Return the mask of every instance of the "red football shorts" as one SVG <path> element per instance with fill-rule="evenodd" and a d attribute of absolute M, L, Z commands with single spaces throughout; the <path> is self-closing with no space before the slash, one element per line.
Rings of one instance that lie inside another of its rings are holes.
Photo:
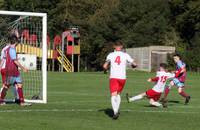
<path fill-rule="evenodd" d="M 2 82 L 3 83 L 5 84 L 6 82 L 6 70 L 5 69 L 1 69 Z"/>
<path fill-rule="evenodd" d="M 162 93 L 157 92 L 152 89 L 149 90 L 148 91 L 147 89 L 146 94 L 149 99 L 151 98 L 155 101 L 158 101 L 160 98 Z"/>
<path fill-rule="evenodd" d="M 116 92 L 117 90 L 117 93 L 121 93 L 123 89 L 126 82 L 126 79 L 119 79 L 111 78 L 110 81 L 110 93 Z"/>

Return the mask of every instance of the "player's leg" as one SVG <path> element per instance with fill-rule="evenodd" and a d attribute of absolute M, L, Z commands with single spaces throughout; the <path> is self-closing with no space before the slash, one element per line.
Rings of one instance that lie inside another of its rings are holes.
<path fill-rule="evenodd" d="M 188 104 L 190 100 L 191 97 L 187 94 L 186 94 L 184 90 L 184 86 L 180 87 L 178 87 L 178 92 L 181 96 L 185 98 L 185 104 Z"/>
<path fill-rule="evenodd" d="M 184 92 L 184 85 L 185 87 L 184 83 L 179 81 L 180 80 L 176 78 L 174 79 L 173 80 L 173 81 L 175 85 L 178 89 L 178 91 L 179 95 L 181 95 L 184 99 L 185 97 L 185 104 L 188 104 L 190 99 L 190 96 Z"/>
<path fill-rule="evenodd" d="M 19 95 L 20 105 L 23 103 L 24 103 L 24 98 L 22 86 L 22 83 L 17 83 L 16 85 L 17 89 L 18 97 Z"/>
<path fill-rule="evenodd" d="M 162 104 L 156 101 L 152 98 L 150 98 L 149 103 L 154 106 L 159 107 L 163 106 L 162 105 Z"/>
<path fill-rule="evenodd" d="M 161 102 L 165 102 L 163 103 L 167 102 L 167 97 L 172 87 L 173 85 L 174 87 L 174 81 L 173 80 L 171 81 L 170 82 L 166 87 L 165 89 L 163 99 L 162 97 Z"/>
<path fill-rule="evenodd" d="M 121 101 L 121 96 L 120 95 L 123 90 L 124 86 L 125 86 L 126 80 L 120 79 L 118 80 L 118 84 L 117 97 L 117 101 L 116 99 L 117 103 L 117 110 L 119 114 L 119 112 Z"/>
<path fill-rule="evenodd" d="M 7 93 L 7 91 L 9 87 L 9 85 L 7 85 L 7 80 L 6 73 L 5 69 L 3 69 L 1 70 L 2 82 L 2 86 L 0 96 L 0 102 L 2 105 L 5 104 L 4 100 Z"/>
<path fill-rule="evenodd" d="M 158 107 L 163 106 L 162 104 L 158 102 L 162 93 L 154 91 L 155 90 L 151 89 L 147 91 L 146 90 L 146 95 L 148 99 L 149 97 L 149 103 L 154 106 Z"/>
<path fill-rule="evenodd" d="M 164 94 L 164 98 L 166 99 L 171 89 L 174 85 L 174 81 L 172 81 L 174 80 L 170 81 L 170 83 L 166 86 Z"/>
<path fill-rule="evenodd" d="M 13 84 L 15 84 L 19 98 L 20 104 L 22 106 L 29 106 L 32 104 L 26 103 L 24 101 L 23 86 L 21 77 L 19 76 L 17 77 L 11 77 L 11 80 Z"/>
<path fill-rule="evenodd" d="M 8 87 L 3 83 L 2 85 L 0 97 L 0 100 L 3 101 L 7 93 Z"/>
<path fill-rule="evenodd" d="M 19 104 L 20 102 L 17 90 L 17 88 L 16 84 L 13 84 L 12 87 L 13 94 L 15 99 L 15 103 Z"/>
<path fill-rule="evenodd" d="M 127 99 L 128 102 L 132 102 L 135 101 L 140 100 L 145 97 L 151 98 L 154 93 L 155 92 L 151 89 L 147 90 L 147 91 L 136 96 L 135 96 L 128 98 L 129 97 L 127 93 L 126 95 Z"/>
<path fill-rule="evenodd" d="M 118 98 L 118 95 L 116 90 L 115 92 L 111 93 L 111 103 L 114 115 L 113 114 L 113 119 L 117 119 L 119 115 L 118 114 L 118 100 L 117 102 Z"/>
<path fill-rule="evenodd" d="M 147 96 L 145 91 L 144 93 L 142 93 L 138 95 L 131 97 L 130 98 L 127 92 L 126 97 L 128 102 L 132 102 L 135 101 L 140 100 L 146 96 Z"/>
<path fill-rule="evenodd" d="M 159 107 L 163 106 L 161 107 L 167 107 L 166 103 L 164 103 L 162 104 L 158 102 L 160 98 L 162 93 L 157 92 L 153 90 L 149 90 L 148 94 L 147 92 L 147 96 L 149 99 L 149 103 L 154 106 Z"/>
<path fill-rule="evenodd" d="M 118 91 L 117 93 L 118 87 L 119 85 L 117 80 L 115 79 L 110 79 L 110 87 L 111 99 L 111 103 L 114 114 L 113 119 L 116 115 L 116 119 L 118 118 L 117 114 L 118 116 L 118 100 L 117 102 L 118 98 Z"/>
<path fill-rule="evenodd" d="M 4 100 L 6 96 L 8 88 L 8 86 L 3 83 L 2 86 L 0 96 L 0 104 L 3 105 L 5 104 L 5 101 Z"/>

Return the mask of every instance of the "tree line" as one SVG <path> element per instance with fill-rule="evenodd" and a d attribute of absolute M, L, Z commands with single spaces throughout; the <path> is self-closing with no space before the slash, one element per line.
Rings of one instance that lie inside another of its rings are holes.
<path fill-rule="evenodd" d="M 182 55 L 190 70 L 197 71 L 200 67 L 200 58 L 199 54 L 200 50 L 200 0 L 121 0 L 36 0 L 32 1 L 28 0 L 0 0 L 0 8 L 4 10 L 29 11 L 34 12 L 44 12 L 48 13 L 48 32 L 52 38 L 57 34 L 59 34 L 71 26 L 77 26 L 80 28 L 81 36 L 81 63 L 82 69 L 95 70 L 101 70 L 101 66 L 105 59 L 105 57 L 111 49 L 111 44 L 117 40 L 123 41 L 126 47 L 138 47 L 154 45 L 166 45 L 175 46 L 178 53 Z M 1 24 L 0 22 L 0 26 L 5 26 Z"/>

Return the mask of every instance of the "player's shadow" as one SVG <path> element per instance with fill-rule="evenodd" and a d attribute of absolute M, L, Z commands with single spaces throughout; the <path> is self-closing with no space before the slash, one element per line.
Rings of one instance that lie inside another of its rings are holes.
<path fill-rule="evenodd" d="M 158 108 L 156 106 L 150 105 L 144 105 L 144 107 L 154 108 Z"/>
<path fill-rule="evenodd" d="M 180 102 L 181 101 L 169 100 L 168 103 L 170 103 L 179 104 Z"/>
<path fill-rule="evenodd" d="M 169 105 L 167 106 L 172 106 L 176 104 L 180 104 L 180 101 L 173 100 L 169 100 L 167 104 Z"/>
<path fill-rule="evenodd" d="M 20 100 L 5 100 L 5 103 L 8 104 L 20 104 Z"/>
<path fill-rule="evenodd" d="M 180 104 L 180 101 L 174 100 L 169 100 L 167 103 L 168 106 L 173 106 L 175 104 Z M 156 108 L 158 107 L 151 105 L 146 105 L 143 107 L 149 107 L 152 108 L 150 107 Z"/>
<path fill-rule="evenodd" d="M 113 110 L 111 108 L 108 108 L 104 109 L 97 110 L 100 112 L 104 112 L 104 115 L 105 113 L 108 117 L 112 118 L 113 116 Z"/>

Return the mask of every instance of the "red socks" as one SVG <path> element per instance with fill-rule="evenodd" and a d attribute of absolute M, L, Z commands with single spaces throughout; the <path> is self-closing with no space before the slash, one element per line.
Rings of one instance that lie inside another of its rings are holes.
<path fill-rule="evenodd" d="M 170 90 L 167 86 L 164 93 L 164 94 L 165 99 L 168 95 Z"/>
<path fill-rule="evenodd" d="M 20 101 L 20 103 L 23 103 L 24 101 L 23 91 L 22 88 L 18 88 L 17 90 Z"/>
<path fill-rule="evenodd" d="M 7 88 L 5 88 L 3 87 L 1 91 L 0 97 L 2 101 L 5 97 L 7 92 Z"/>
<path fill-rule="evenodd" d="M 17 88 L 18 95 L 21 103 L 25 102 L 24 101 L 23 91 L 22 88 Z M 3 87 L 1 91 L 0 98 L 0 102 L 2 102 L 5 97 L 7 92 L 7 88 L 5 88 Z"/>
<path fill-rule="evenodd" d="M 189 96 L 183 91 L 182 90 L 179 94 L 183 97 L 185 98 Z"/>

